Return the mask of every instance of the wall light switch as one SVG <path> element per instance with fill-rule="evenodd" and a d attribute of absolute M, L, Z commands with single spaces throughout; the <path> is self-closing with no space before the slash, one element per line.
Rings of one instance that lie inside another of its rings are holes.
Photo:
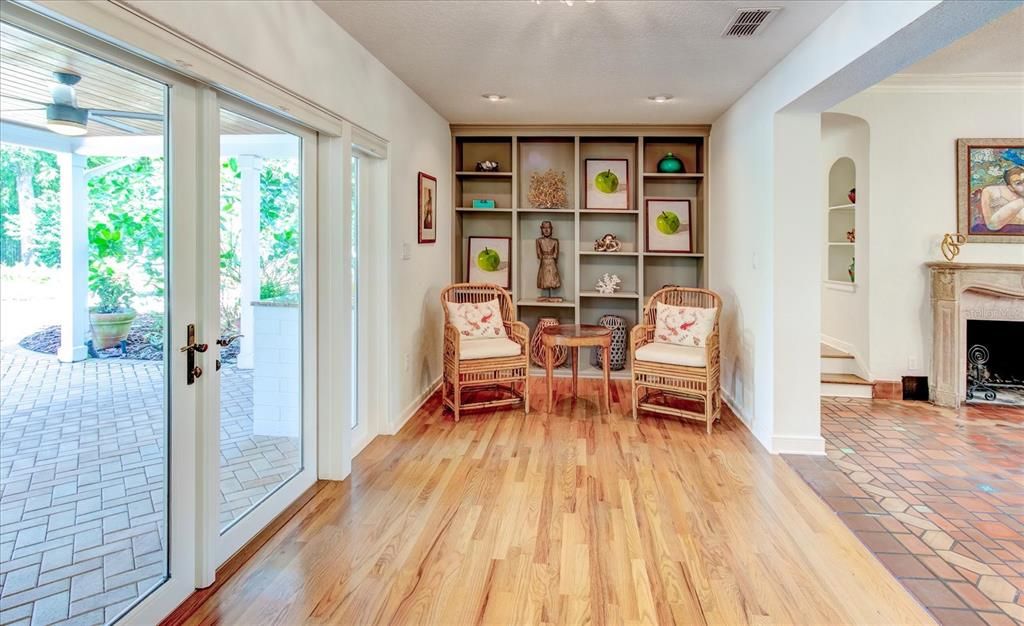
<path fill-rule="evenodd" d="M 403 243 L 401 249 L 401 260 L 411 260 L 411 247 L 409 243 Z"/>
<path fill-rule="evenodd" d="M 918 371 L 918 359 L 915 357 L 908 357 L 908 369 L 911 371 Z"/>

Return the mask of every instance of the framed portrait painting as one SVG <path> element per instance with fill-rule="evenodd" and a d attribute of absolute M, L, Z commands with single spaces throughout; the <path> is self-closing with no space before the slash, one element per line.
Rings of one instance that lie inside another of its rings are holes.
<path fill-rule="evenodd" d="M 436 243 L 437 221 L 437 183 L 436 178 L 420 171 L 418 177 L 418 243 Z"/>
<path fill-rule="evenodd" d="M 628 210 L 629 206 L 630 185 L 629 180 L 629 161 L 625 159 L 586 159 L 585 164 L 586 188 L 585 200 L 587 209 Z"/>
<path fill-rule="evenodd" d="M 512 261 L 511 237 L 492 237 L 470 236 L 468 240 L 467 269 L 466 275 L 468 283 L 481 283 L 496 284 L 507 289 L 512 289 L 512 277 L 511 273 Z"/>
<path fill-rule="evenodd" d="M 692 203 L 691 199 L 667 198 L 646 198 L 645 203 L 645 239 L 647 252 L 665 252 L 688 253 L 693 252 Z"/>
<path fill-rule="evenodd" d="M 1024 243 L 1024 138 L 1004 139 L 984 139 L 962 138 L 957 140 L 957 156 L 958 232 L 966 236 L 967 242 L 983 242 Z"/>

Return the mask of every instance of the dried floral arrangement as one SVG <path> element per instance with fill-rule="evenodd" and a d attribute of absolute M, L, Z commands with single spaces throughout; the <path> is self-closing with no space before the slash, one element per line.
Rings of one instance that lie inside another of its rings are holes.
<path fill-rule="evenodd" d="M 550 168 L 545 172 L 532 172 L 530 179 L 530 186 L 528 194 L 528 201 L 533 208 L 563 208 L 567 207 L 566 182 L 564 172 L 560 172 Z"/>

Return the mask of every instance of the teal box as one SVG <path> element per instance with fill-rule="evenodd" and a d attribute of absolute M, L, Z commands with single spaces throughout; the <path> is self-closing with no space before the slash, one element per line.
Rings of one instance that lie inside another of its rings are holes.
<path fill-rule="evenodd" d="M 475 199 L 472 203 L 472 208 L 495 208 L 495 200 L 485 200 Z"/>

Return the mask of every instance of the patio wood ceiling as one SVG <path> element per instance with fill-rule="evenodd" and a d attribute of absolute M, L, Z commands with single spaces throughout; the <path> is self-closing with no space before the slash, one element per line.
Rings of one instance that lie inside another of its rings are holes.
<path fill-rule="evenodd" d="M 0 120 L 45 129 L 46 121 L 44 107 L 31 102 L 48 103 L 52 101 L 50 90 L 54 82 L 53 71 L 72 72 L 83 77 L 75 87 L 79 107 L 163 114 L 166 85 L 7 24 L 0 22 Z M 87 136 L 163 135 L 163 122 L 112 117 L 114 121 L 139 129 L 138 133 L 117 129 L 89 120 Z M 240 116 L 222 117 L 222 134 L 266 134 L 269 128 Z"/>

